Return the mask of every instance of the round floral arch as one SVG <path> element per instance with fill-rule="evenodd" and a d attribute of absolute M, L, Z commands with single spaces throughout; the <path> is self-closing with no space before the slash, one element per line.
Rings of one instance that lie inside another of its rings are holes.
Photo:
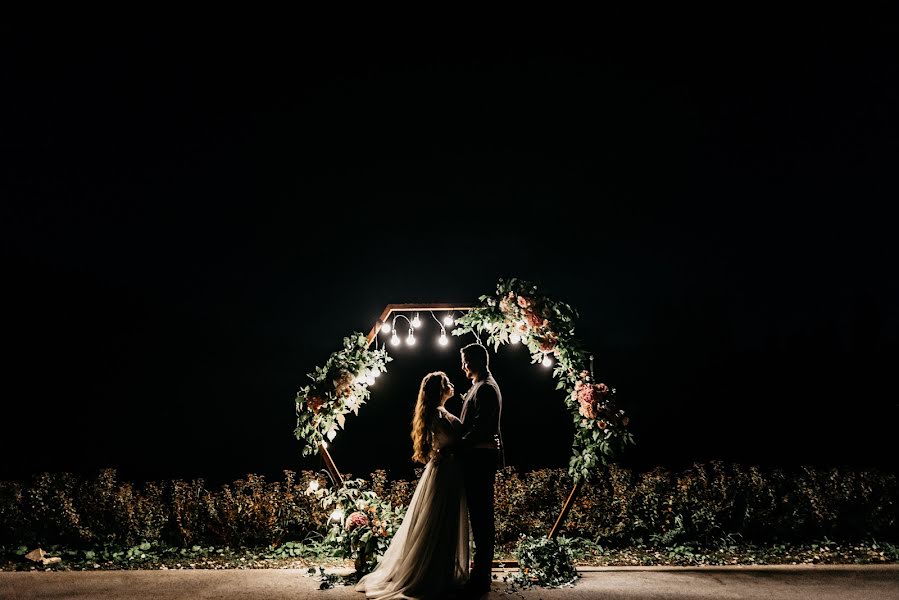
<path fill-rule="evenodd" d="M 592 357 L 573 334 L 577 312 L 570 305 L 544 295 L 536 284 L 517 279 L 500 279 L 494 295 L 481 296 L 479 305 L 457 319 L 452 335 L 486 334 L 487 344 L 498 350 L 499 346 L 512 343 L 523 343 L 529 348 L 533 364 L 554 356 L 553 376 L 558 380 L 556 388 L 564 392 L 564 400 L 571 413 L 575 428 L 569 471 L 576 484 L 590 480 L 599 465 L 605 464 L 627 445 L 635 442 L 628 428 L 629 417 L 616 406 L 616 389 L 596 380 L 592 368 Z M 307 375 L 312 381 L 296 394 L 297 425 L 295 431 L 297 439 L 305 441 L 303 456 L 312 455 L 318 448 L 333 474 L 337 472 L 327 452 L 325 441 L 333 441 L 343 427 L 348 413 L 358 414 L 360 408 L 370 397 L 369 387 L 392 359 L 383 348 L 370 349 L 370 344 L 382 326 L 380 321 L 368 337 L 358 332 L 344 339 L 342 349 L 332 354 L 325 364 Z"/>

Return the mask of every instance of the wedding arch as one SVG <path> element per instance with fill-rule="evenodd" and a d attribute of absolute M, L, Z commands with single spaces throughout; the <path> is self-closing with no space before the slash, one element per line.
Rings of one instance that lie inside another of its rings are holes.
<path fill-rule="evenodd" d="M 384 345 L 378 346 L 378 335 L 390 334 L 392 344 L 415 344 L 420 315 L 438 311 L 463 314 L 454 320 L 449 314 L 441 324 L 440 344 L 447 344 L 447 328 L 455 336 L 473 333 L 480 341 L 483 334 L 496 351 L 505 344 L 524 344 L 529 350 L 532 362 L 552 369 L 552 376 L 558 380 L 556 389 L 564 392 L 564 402 L 572 415 L 575 431 L 568 470 L 575 483 L 548 537 L 556 535 L 583 483 L 592 479 L 598 468 L 635 440 L 627 427 L 630 418 L 615 403 L 616 389 L 596 380 L 593 369 L 593 356 L 584 349 L 573 333 L 577 311 L 568 304 L 546 296 L 536 284 L 515 278 L 499 280 L 495 294 L 481 296 L 476 306 L 462 306 L 443 303 L 431 304 L 388 304 L 367 336 L 358 332 L 343 339 L 343 348 L 332 354 L 325 364 L 307 375 L 312 381 L 296 394 L 297 425 L 295 432 L 297 439 L 305 441 L 303 455 L 320 454 L 336 485 L 343 485 L 343 478 L 327 449 L 328 442 L 333 441 L 350 413 L 356 414 L 370 397 L 369 388 L 392 360 Z M 408 323 L 408 333 L 403 343 L 395 327 L 397 317 Z"/>

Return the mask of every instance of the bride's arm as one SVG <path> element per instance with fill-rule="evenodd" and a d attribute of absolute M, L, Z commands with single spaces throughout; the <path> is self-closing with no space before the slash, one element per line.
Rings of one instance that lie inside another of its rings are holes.
<path fill-rule="evenodd" d="M 453 430 L 457 430 L 461 429 L 462 424 L 460 420 L 454 415 L 448 411 L 445 407 L 442 406 L 437 409 L 439 415 L 450 425 Z"/>

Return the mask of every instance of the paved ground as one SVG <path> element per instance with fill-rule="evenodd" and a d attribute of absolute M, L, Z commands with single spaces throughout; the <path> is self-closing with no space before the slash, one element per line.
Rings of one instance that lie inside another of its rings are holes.
<path fill-rule="evenodd" d="M 505 585 L 495 584 L 489 599 L 588 599 L 674 600 L 759 598 L 765 600 L 899 600 L 899 565 L 883 566 L 800 566 L 679 568 L 675 567 L 616 567 L 583 569 L 582 578 L 573 589 L 539 589 L 510 593 Z M 292 600 L 311 598 L 326 600 L 363 600 L 363 596 L 347 587 L 319 592 L 317 581 L 296 570 L 170 570 L 166 571 L 38 572 L 0 572 L 0 600 L 83 599 L 109 600 L 116 599 L 143 600 L 189 599 Z"/>

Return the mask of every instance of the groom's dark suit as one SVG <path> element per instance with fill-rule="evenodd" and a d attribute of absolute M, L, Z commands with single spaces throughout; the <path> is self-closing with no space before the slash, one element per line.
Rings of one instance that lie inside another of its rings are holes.
<path fill-rule="evenodd" d="M 500 420 L 502 409 L 502 398 L 498 385 L 489 373 L 485 378 L 477 381 L 465 395 L 460 417 L 462 423 L 461 450 L 466 486 L 466 491 L 475 548 L 474 565 L 471 575 L 471 587 L 484 591 L 490 587 L 491 571 L 495 540 L 494 505 L 494 482 L 498 459 L 498 446 L 501 439 Z"/>

